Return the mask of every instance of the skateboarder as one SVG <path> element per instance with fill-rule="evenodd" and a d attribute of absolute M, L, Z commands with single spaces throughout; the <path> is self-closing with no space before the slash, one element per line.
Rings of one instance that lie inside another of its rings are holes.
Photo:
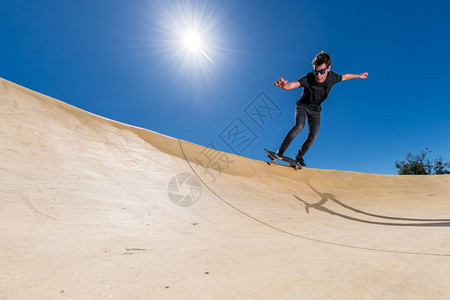
<path fill-rule="evenodd" d="M 289 82 L 283 78 L 279 79 L 273 84 L 283 89 L 288 90 L 303 87 L 302 93 L 296 104 L 295 120 L 295 124 L 287 134 L 284 140 L 277 151 L 277 156 L 281 157 L 294 139 L 298 133 L 302 131 L 305 125 L 305 120 L 308 119 L 308 136 L 295 157 L 295 160 L 304 167 L 306 166 L 303 157 L 311 146 L 317 137 L 320 125 L 320 120 L 321 104 L 327 97 L 333 85 L 341 81 L 358 78 L 363 79 L 367 78 L 368 73 L 339 75 L 331 70 L 331 59 L 329 54 L 322 51 L 315 56 L 312 62 L 314 71 L 309 73 L 295 81 Z"/>

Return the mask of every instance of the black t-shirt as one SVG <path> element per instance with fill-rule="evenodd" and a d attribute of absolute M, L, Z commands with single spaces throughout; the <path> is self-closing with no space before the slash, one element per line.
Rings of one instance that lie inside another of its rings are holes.
<path fill-rule="evenodd" d="M 297 102 L 297 106 L 300 103 L 305 106 L 313 110 L 317 111 L 321 111 L 321 107 L 320 105 L 327 97 L 333 85 L 342 80 L 342 76 L 332 71 L 328 73 L 327 79 L 322 83 L 318 83 L 316 82 L 314 74 L 311 72 L 300 78 L 298 80 L 300 84 L 303 89 L 301 96 Z"/>

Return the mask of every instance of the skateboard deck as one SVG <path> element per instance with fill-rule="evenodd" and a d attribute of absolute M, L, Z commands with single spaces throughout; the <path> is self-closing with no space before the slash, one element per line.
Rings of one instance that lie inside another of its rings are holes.
<path fill-rule="evenodd" d="M 278 160 L 279 160 L 289 164 L 292 167 L 296 170 L 302 169 L 303 168 L 298 162 L 291 158 L 286 156 L 283 156 L 279 158 L 276 155 L 276 153 L 265 148 L 263 149 L 267 152 L 268 156 L 271 160 L 271 162 L 266 162 L 270 165 L 277 162 L 275 161 Z"/>

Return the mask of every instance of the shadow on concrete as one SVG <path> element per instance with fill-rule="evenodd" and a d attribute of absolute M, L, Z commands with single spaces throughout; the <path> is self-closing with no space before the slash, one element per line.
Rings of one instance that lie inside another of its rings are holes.
<path fill-rule="evenodd" d="M 406 218 L 399 217 L 385 216 L 369 213 L 352 207 L 342 202 L 336 198 L 333 194 L 327 193 L 321 193 L 316 189 L 310 185 L 311 184 L 306 183 L 311 189 L 321 197 L 321 200 L 319 202 L 312 204 L 306 201 L 295 195 L 293 195 L 298 201 L 302 202 L 305 206 L 306 212 L 309 213 L 310 208 L 311 208 L 336 216 L 346 219 L 358 222 L 378 225 L 393 226 L 400 226 L 423 227 L 450 227 L 450 219 L 428 219 Z M 356 213 L 372 217 L 377 218 L 388 220 L 409 221 L 407 222 L 398 223 L 390 222 L 372 221 L 354 217 L 340 213 L 334 211 L 323 206 L 328 201 L 332 201 L 341 206 Z"/>

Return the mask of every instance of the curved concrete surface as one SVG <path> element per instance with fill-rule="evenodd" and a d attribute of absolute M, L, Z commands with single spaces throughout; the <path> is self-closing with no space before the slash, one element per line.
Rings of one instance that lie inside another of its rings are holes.
<path fill-rule="evenodd" d="M 450 176 L 391 176 L 313 169 L 295 171 L 291 168 L 224 153 L 103 118 L 1 79 L 0 84 L 0 177 L 0 237 L 0 299 L 43 298 L 187 299 L 282 298 L 295 299 L 450 298 Z"/>

